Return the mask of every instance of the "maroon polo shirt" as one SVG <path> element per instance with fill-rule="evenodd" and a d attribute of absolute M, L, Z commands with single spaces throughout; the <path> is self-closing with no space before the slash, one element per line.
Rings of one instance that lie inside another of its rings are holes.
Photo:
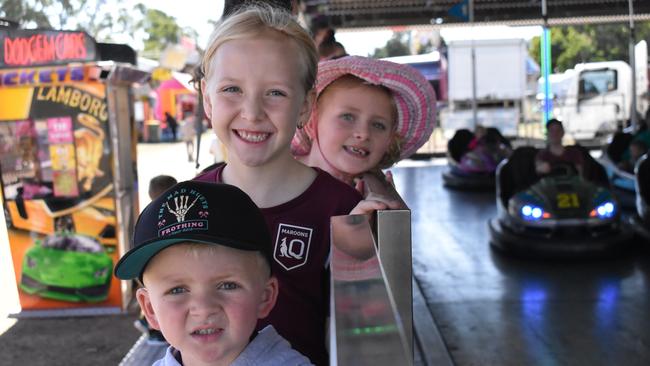
<path fill-rule="evenodd" d="M 577 168 L 583 166 L 584 162 L 584 157 L 582 151 L 576 148 L 569 147 L 565 147 L 562 155 L 555 155 L 548 149 L 543 149 L 538 152 L 536 156 L 536 160 L 540 161 L 547 162 L 552 165 L 556 164 L 567 163 L 571 164 Z"/>

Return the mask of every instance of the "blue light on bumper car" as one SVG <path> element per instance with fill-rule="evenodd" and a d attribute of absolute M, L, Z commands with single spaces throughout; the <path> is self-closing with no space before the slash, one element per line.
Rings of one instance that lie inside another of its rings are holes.
<path fill-rule="evenodd" d="M 524 219 L 529 220 L 535 221 L 541 219 L 544 213 L 544 211 L 539 207 L 531 205 L 524 205 L 521 209 L 521 213 Z"/>
<path fill-rule="evenodd" d="M 615 205 L 611 202 L 605 202 L 597 207 L 595 210 L 598 217 L 601 218 L 610 218 L 614 216 L 615 210 Z"/>

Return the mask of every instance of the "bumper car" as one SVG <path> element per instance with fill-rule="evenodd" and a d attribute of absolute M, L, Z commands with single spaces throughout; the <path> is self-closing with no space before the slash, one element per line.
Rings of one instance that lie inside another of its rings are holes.
<path fill-rule="evenodd" d="M 646 242 L 650 242 L 650 158 L 647 154 L 638 161 L 635 169 L 636 173 L 636 181 L 637 189 L 636 204 L 637 214 L 631 216 L 630 220 L 635 230 Z"/>
<path fill-rule="evenodd" d="M 515 150 L 511 157 L 500 165 L 497 171 L 497 217 L 489 220 L 492 247 L 525 256 L 574 257 L 597 255 L 616 252 L 623 249 L 629 245 L 633 235 L 629 225 L 621 220 L 619 204 L 610 190 L 607 176 L 602 166 L 593 159 L 586 150 L 578 146 L 566 147 L 580 149 L 584 157 L 583 176 L 580 176 L 571 164 L 554 166 L 551 173 L 543 177 L 537 177 L 534 160 L 538 150 L 532 147 L 523 147 Z"/>
<path fill-rule="evenodd" d="M 493 190 L 495 186 L 495 172 L 499 163 L 509 155 L 511 147 L 509 141 L 503 137 L 496 128 L 487 128 L 485 136 L 476 141 L 474 134 L 466 129 L 459 129 L 448 143 L 448 161 L 449 169 L 443 173 L 443 180 L 446 187 L 471 190 Z"/>
<path fill-rule="evenodd" d="M 34 246 L 27 250 L 23 258 L 22 271 L 20 285 L 21 290 L 29 294 L 37 295 L 41 297 L 71 302 L 99 302 L 107 299 L 111 283 L 113 263 L 111 257 L 104 251 L 104 247 L 93 238 L 81 235 L 57 233 L 36 241 Z"/>

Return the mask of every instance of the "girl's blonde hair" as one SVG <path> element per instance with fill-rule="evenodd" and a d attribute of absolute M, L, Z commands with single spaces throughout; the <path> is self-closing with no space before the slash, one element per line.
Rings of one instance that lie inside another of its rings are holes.
<path fill-rule="evenodd" d="M 392 166 L 400 160 L 403 139 L 397 134 L 395 132 L 388 149 L 380 161 L 377 165 L 377 169 L 386 169 Z"/>
<path fill-rule="evenodd" d="M 306 92 L 312 89 L 315 81 L 319 56 L 314 43 L 308 32 L 286 11 L 261 3 L 256 3 L 241 8 L 236 12 L 225 19 L 219 21 L 209 40 L 208 45 L 202 60 L 201 67 L 206 80 L 209 80 L 211 73 L 211 62 L 218 48 L 227 41 L 253 38 L 262 36 L 273 30 L 285 36 L 296 45 L 303 69 L 303 85 Z"/>

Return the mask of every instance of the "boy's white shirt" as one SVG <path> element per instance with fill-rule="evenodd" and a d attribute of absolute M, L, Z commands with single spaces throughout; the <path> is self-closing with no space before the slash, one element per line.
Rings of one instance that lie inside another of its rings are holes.
<path fill-rule="evenodd" d="M 281 365 L 294 366 L 313 365 L 308 359 L 297 351 L 291 348 L 289 342 L 279 335 L 271 324 L 260 331 L 254 339 L 229 366 L 277 366 Z M 165 356 L 161 359 L 155 362 L 152 366 L 182 366 L 172 354 L 172 346 L 167 349 Z"/>

